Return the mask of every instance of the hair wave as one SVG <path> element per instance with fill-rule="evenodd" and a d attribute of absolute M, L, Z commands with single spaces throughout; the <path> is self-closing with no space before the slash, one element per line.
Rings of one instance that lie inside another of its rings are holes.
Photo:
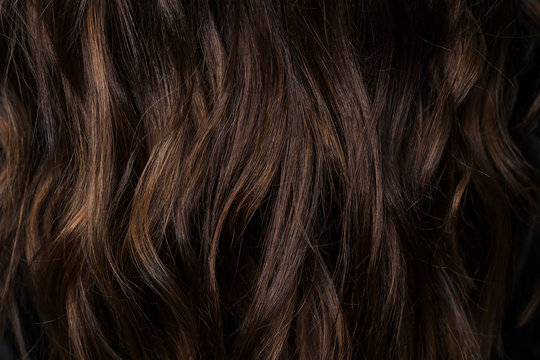
<path fill-rule="evenodd" d="M 21 314 L 34 314 L 34 331 L 45 336 L 50 359 L 354 359 L 487 359 L 500 345 L 500 329 L 516 245 L 514 240 L 519 220 L 533 209 L 538 175 L 518 149 L 520 136 L 530 130 L 540 107 L 539 82 L 532 68 L 539 57 L 540 9 L 536 0 L 289 1 L 265 0 L 212 1 L 208 0 L 0 0 L 0 322 L 14 331 L 22 354 L 38 356 L 21 323 Z"/>

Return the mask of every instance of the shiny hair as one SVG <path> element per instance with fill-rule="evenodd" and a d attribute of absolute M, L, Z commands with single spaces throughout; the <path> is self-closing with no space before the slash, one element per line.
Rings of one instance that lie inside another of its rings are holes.
<path fill-rule="evenodd" d="M 539 59 L 540 9 L 536 0 L 400 0 L 237 0 L 0 0 L 0 326 L 12 330 L 22 355 L 37 356 L 36 338 L 45 343 L 50 359 L 487 359 L 501 348 L 501 327 L 519 224 L 535 207 L 538 173 L 517 147 L 540 110 L 539 86 L 532 72 Z M 31 338 L 20 318 L 32 316 Z"/>

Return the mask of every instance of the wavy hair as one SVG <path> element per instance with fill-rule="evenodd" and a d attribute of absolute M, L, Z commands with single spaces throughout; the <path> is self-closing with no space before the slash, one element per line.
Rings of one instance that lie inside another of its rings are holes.
<path fill-rule="evenodd" d="M 508 297 L 519 223 L 535 209 L 538 173 L 518 149 L 521 137 L 533 128 L 540 106 L 537 65 L 540 58 L 540 6 L 537 0 L 375 0 L 236 0 L 0 0 L 0 327 L 13 331 L 22 357 L 61 359 L 485 359 L 502 350 L 500 335 L 505 301 Z M 23 316 L 33 319 L 29 328 L 23 325 Z"/>

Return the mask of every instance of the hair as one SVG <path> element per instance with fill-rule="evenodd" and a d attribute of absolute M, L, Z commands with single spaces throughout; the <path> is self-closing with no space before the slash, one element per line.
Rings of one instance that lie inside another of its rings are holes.
<path fill-rule="evenodd" d="M 0 327 L 12 330 L 22 356 L 61 359 L 485 359 L 502 350 L 500 333 L 517 247 L 516 235 L 527 214 L 536 213 L 538 172 L 519 151 L 520 139 L 533 128 L 540 109 L 538 66 L 540 50 L 540 6 L 536 0 L 400 0 L 292 0 L 152 0 L 0 0 Z M 31 326 L 26 330 L 22 318 L 31 316 Z"/>

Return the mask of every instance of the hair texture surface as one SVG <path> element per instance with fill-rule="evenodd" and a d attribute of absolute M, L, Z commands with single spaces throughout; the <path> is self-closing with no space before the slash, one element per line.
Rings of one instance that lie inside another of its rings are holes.
<path fill-rule="evenodd" d="M 487 359 L 501 350 L 500 330 L 512 272 L 517 223 L 534 209 L 537 174 L 518 149 L 520 136 L 531 130 L 540 109 L 539 82 L 532 67 L 539 58 L 540 6 L 538 0 L 400 0 L 236 0 L 0 0 L 0 327 L 11 329 L 24 356 L 64 359 Z M 33 313 L 35 337 L 21 326 L 21 315 Z"/>

